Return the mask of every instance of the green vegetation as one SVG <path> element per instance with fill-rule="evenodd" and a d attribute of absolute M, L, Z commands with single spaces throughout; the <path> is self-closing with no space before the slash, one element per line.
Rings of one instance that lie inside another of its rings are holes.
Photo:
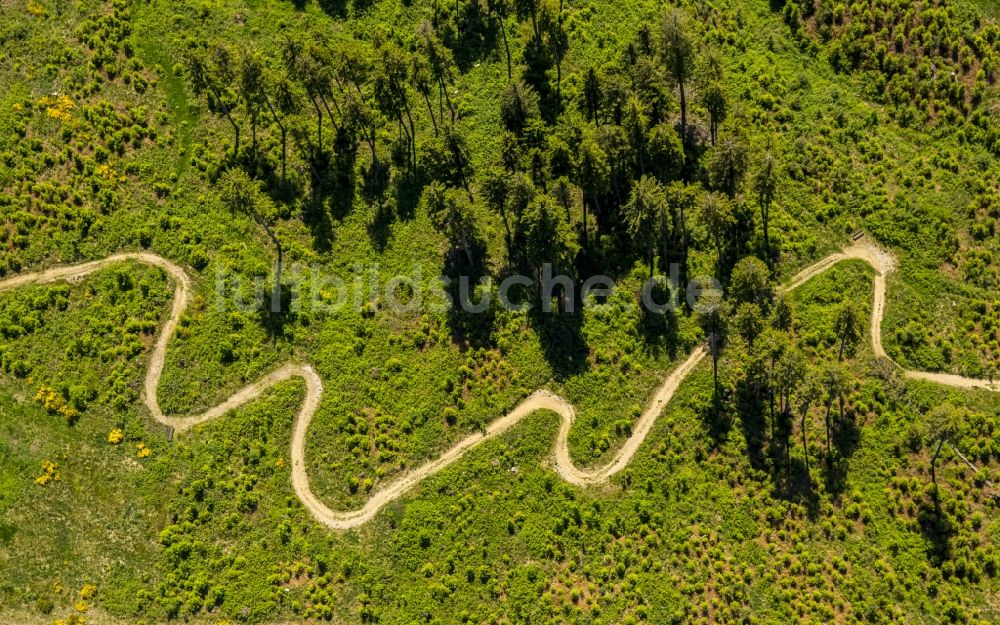
<path fill-rule="evenodd" d="M 460 0 L 180 1 L 32 0 L 0 7 L 0 280 L 37 267 L 95 259 L 124 250 L 149 250 L 186 267 L 195 294 L 168 352 L 158 401 L 170 415 L 202 411 L 290 359 L 315 366 L 326 389 L 305 446 L 312 490 L 332 509 L 356 509 L 385 484 L 488 424 L 545 384 L 579 408 L 568 445 L 579 467 L 609 461 L 665 375 L 708 337 L 713 356 L 683 384 L 628 467 L 606 487 L 580 488 L 561 482 L 549 458 L 558 420 L 543 411 L 463 457 L 354 532 L 330 532 L 313 520 L 291 489 L 289 445 L 303 393 L 298 382 L 282 383 L 259 401 L 172 440 L 139 403 L 150 349 L 169 307 L 171 287 L 161 271 L 125 262 L 73 283 L 30 286 L 0 295 L 0 622 L 731 623 L 990 623 L 999 621 L 1000 398 L 906 379 L 869 348 L 872 274 L 865 264 L 843 263 L 786 295 L 773 287 L 863 230 L 900 258 L 889 279 L 885 350 L 904 368 L 993 379 L 1000 365 L 1000 260 L 996 230 L 1000 212 L 1000 24 L 993 4 L 961 0 L 651 2 Z M 333 312 L 320 305 L 335 295 L 309 292 L 314 274 L 356 279 L 410 275 L 430 286 L 438 275 L 501 279 L 516 272 L 539 278 L 547 263 L 577 281 L 605 272 L 618 286 L 600 307 L 569 307 L 562 297 L 520 313 L 493 306 L 476 315 L 424 306 L 396 314 L 378 296 Z M 668 273 L 675 263 L 682 287 L 698 275 L 716 275 L 727 285 L 725 306 L 711 314 L 645 312 L 636 304 L 647 276 Z M 252 302 L 256 283 L 266 304 L 258 310 L 219 306 L 218 292 Z"/>

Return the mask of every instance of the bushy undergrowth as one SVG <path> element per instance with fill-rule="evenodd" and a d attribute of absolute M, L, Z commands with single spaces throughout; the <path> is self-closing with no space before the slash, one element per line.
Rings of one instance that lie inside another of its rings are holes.
<path fill-rule="evenodd" d="M 290 358 L 315 365 L 327 388 L 306 447 L 312 489 L 333 508 L 359 507 L 377 488 L 487 424 L 546 383 L 579 407 L 569 451 L 579 466 L 606 461 L 626 438 L 661 377 L 705 337 L 697 315 L 643 315 L 634 305 L 649 270 L 681 261 L 688 276 L 711 272 L 736 288 L 759 268 L 765 286 L 833 250 L 860 228 L 899 255 L 900 270 L 890 277 L 884 346 L 903 367 L 988 378 L 998 367 L 996 97 L 997 23 L 961 2 L 676 2 L 693 51 L 683 128 L 677 80 L 670 78 L 661 2 L 564 2 L 202 2 L 39 0 L 0 7 L 0 275 L 144 248 L 182 264 L 193 278 L 194 298 L 171 342 L 159 398 L 165 413 L 203 410 Z M 312 520 L 291 490 L 288 446 L 302 391 L 285 383 L 256 403 L 171 442 L 139 407 L 146 359 L 173 292 L 162 272 L 127 262 L 70 285 L 35 286 L 2 294 L 0 317 L 0 619 L 128 620 L 488 623 L 997 622 L 1000 448 L 997 399 L 902 380 L 867 347 L 871 276 L 862 264 L 841 265 L 786 298 L 733 298 L 718 381 L 707 364 L 685 383 L 627 469 L 606 488 L 570 488 L 550 468 L 555 415 L 540 413 L 430 479 L 359 531 L 331 534 Z M 375 298 L 360 309 L 326 313 L 305 308 L 279 316 L 217 307 L 216 287 L 270 280 L 271 253 L 254 220 L 228 206 L 220 189 L 235 169 L 259 180 L 254 213 L 282 241 L 285 261 L 348 278 L 372 263 L 383 279 L 422 264 L 426 280 L 435 274 L 534 272 L 547 260 L 577 274 L 608 272 L 620 285 L 604 307 L 562 317 L 500 311 L 472 318 L 428 311 L 394 315 Z M 945 403 L 963 417 L 945 433 L 930 415 Z M 314 83 L 308 60 L 328 61 L 336 71 Z"/>

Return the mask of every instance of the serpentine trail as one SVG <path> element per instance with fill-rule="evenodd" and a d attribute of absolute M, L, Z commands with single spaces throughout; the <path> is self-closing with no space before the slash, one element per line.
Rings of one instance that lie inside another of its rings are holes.
<path fill-rule="evenodd" d="M 549 410 L 559 414 L 561 422 L 554 449 L 556 471 L 568 483 L 581 486 L 603 483 L 627 466 L 645 439 L 657 419 L 680 385 L 708 354 L 704 346 L 696 348 L 686 360 L 667 376 L 636 423 L 632 434 L 606 465 L 590 469 L 576 468 L 570 457 L 568 439 L 575 417 L 575 410 L 567 401 L 548 390 L 537 390 L 510 412 L 491 423 L 484 432 L 471 434 L 437 458 L 411 471 L 377 491 L 360 510 L 336 512 L 319 500 L 311 490 L 305 464 L 305 437 L 323 395 L 323 382 L 312 367 L 294 362 L 285 364 L 256 382 L 241 389 L 220 404 L 199 415 L 169 416 L 163 414 L 157 396 L 168 344 L 188 303 L 192 283 L 182 268 L 159 256 L 148 253 L 121 253 L 99 260 L 71 266 L 53 268 L 0 281 L 0 293 L 25 286 L 78 279 L 111 264 L 133 261 L 161 268 L 174 280 L 174 295 L 170 313 L 160 331 L 150 358 L 142 399 L 154 419 L 179 433 L 223 415 L 254 400 L 276 384 L 298 376 L 306 382 L 306 395 L 294 425 L 291 447 L 293 489 L 316 520 L 334 530 L 351 529 L 367 523 L 386 505 L 407 493 L 423 480 L 458 460 L 467 452 L 484 441 L 501 435 L 527 416 L 539 410 Z M 885 309 L 886 276 L 895 269 L 895 258 L 870 244 L 858 243 L 822 260 L 794 276 L 781 290 L 791 291 L 844 260 L 860 258 L 876 270 L 871 325 L 872 350 L 878 356 L 887 357 L 881 342 L 881 324 Z M 905 376 L 962 388 L 976 388 L 1000 392 L 1000 383 L 944 374 L 906 371 Z"/>

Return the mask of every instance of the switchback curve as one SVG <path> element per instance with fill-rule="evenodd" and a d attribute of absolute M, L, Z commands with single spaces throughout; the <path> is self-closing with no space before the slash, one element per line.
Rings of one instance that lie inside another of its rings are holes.
<path fill-rule="evenodd" d="M 78 279 L 111 264 L 133 261 L 161 268 L 174 280 L 174 295 L 170 313 L 157 338 L 146 375 L 142 399 L 153 418 L 181 433 L 197 425 L 217 418 L 256 399 L 276 384 L 297 377 L 302 378 L 306 386 L 306 395 L 295 422 L 291 446 L 293 488 L 299 498 L 316 520 L 334 530 L 345 530 L 358 527 L 373 519 L 384 506 L 404 495 L 423 480 L 458 460 L 467 452 L 484 441 L 501 435 L 527 416 L 539 410 L 549 410 L 558 414 L 561 422 L 554 449 L 556 471 L 565 480 L 574 485 L 585 486 L 603 483 L 628 465 L 679 386 L 707 355 L 705 346 L 697 347 L 685 361 L 667 376 L 638 420 L 630 436 L 605 466 L 582 470 L 573 464 L 569 452 L 568 437 L 575 419 L 575 410 L 567 401 L 548 390 L 536 391 L 510 412 L 491 423 L 484 431 L 469 435 L 436 459 L 417 468 L 376 491 L 360 510 L 336 512 L 319 500 L 311 490 L 305 463 L 305 437 L 323 394 L 323 382 L 311 366 L 297 363 L 287 363 L 254 383 L 243 388 L 218 405 L 198 415 L 165 416 L 159 406 L 157 391 L 164 367 L 167 346 L 187 305 L 191 286 L 188 276 L 180 267 L 161 257 L 150 253 L 123 253 L 78 265 L 53 268 L 0 281 L 0 293 L 25 286 Z M 876 270 L 871 326 L 871 338 L 875 356 L 887 357 L 881 343 L 881 324 L 885 309 L 886 276 L 895 269 L 895 258 L 872 245 L 862 242 L 853 245 L 816 263 L 793 277 L 781 290 L 789 292 L 844 260 L 860 258 Z M 944 374 L 906 371 L 905 376 L 962 388 L 976 388 L 1000 392 L 1000 383 Z"/>

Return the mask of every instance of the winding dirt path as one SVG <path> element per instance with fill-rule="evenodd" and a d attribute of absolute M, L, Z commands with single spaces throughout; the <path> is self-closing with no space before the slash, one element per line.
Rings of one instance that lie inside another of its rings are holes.
<path fill-rule="evenodd" d="M 157 338 L 146 375 L 142 400 L 155 420 L 181 433 L 197 425 L 217 418 L 256 399 L 276 384 L 299 376 L 306 383 L 306 395 L 295 422 L 291 446 L 293 489 L 316 520 L 334 530 L 346 530 L 366 524 L 387 504 L 401 497 L 425 479 L 460 459 L 464 454 L 484 441 L 501 435 L 529 415 L 542 409 L 558 413 L 561 422 L 554 449 L 556 471 L 567 482 L 580 486 L 604 483 L 627 466 L 651 430 L 653 425 L 680 385 L 707 355 L 706 347 L 698 348 L 664 380 L 636 424 L 631 435 L 606 465 L 585 470 L 575 466 L 570 456 L 568 438 L 575 419 L 575 410 L 567 401 L 548 390 L 537 390 L 510 412 L 494 421 L 482 432 L 471 434 L 437 458 L 411 471 L 375 492 L 362 508 L 354 511 L 334 511 L 319 500 L 311 490 L 305 459 L 305 440 L 312 418 L 317 411 L 323 392 L 323 382 L 311 366 L 295 363 L 286 364 L 254 383 L 242 388 L 222 403 L 198 415 L 166 416 L 160 408 L 157 394 L 168 344 L 188 303 L 191 284 L 184 270 L 164 258 L 148 253 L 121 253 L 104 259 L 66 267 L 57 267 L 0 281 L 0 293 L 28 285 L 77 280 L 106 266 L 126 261 L 135 261 L 163 269 L 174 280 L 174 295 L 170 313 Z M 876 270 L 871 326 L 873 350 L 877 356 L 887 357 L 881 343 L 881 324 L 886 304 L 886 276 L 895 269 L 895 258 L 874 246 L 863 242 L 853 245 L 816 263 L 793 277 L 781 290 L 791 291 L 844 260 L 857 259 L 865 261 Z M 975 388 L 1000 392 L 1000 382 L 990 382 L 953 375 L 906 371 L 905 376 L 962 388 Z"/>

